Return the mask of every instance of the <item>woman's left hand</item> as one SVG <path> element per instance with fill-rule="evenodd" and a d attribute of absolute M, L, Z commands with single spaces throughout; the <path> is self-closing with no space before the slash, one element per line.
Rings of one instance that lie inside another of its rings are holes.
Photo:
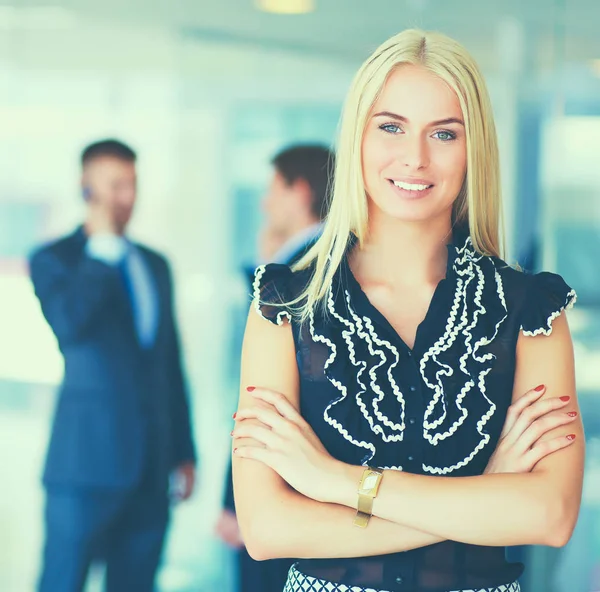
<path fill-rule="evenodd" d="M 331 491 L 328 483 L 340 469 L 341 463 L 333 458 L 324 447 L 310 426 L 284 395 L 268 389 L 248 387 L 248 391 L 257 399 L 256 405 L 238 411 L 236 415 L 236 425 L 232 434 L 234 441 L 234 454 L 238 457 L 257 460 L 267 465 L 275 471 L 291 486 L 304 495 L 317 501 L 326 501 Z M 236 446 L 235 440 L 244 438 L 244 445 Z"/>

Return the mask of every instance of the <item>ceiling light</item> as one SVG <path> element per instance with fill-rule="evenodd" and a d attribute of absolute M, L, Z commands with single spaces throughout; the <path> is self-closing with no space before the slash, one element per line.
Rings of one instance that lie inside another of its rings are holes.
<path fill-rule="evenodd" d="M 302 14 L 312 12 L 315 8 L 315 0 L 256 0 L 257 7 L 262 10 L 268 12 L 282 14 Z"/>

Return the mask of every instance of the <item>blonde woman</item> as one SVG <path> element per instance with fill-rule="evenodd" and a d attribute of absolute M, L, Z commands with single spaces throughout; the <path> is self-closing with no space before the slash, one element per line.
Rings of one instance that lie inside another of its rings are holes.
<path fill-rule="evenodd" d="M 575 294 L 556 274 L 525 275 L 501 261 L 499 168 L 495 128 L 485 84 L 474 61 L 458 43 L 442 35 L 408 29 L 387 41 L 365 62 L 354 79 L 342 116 L 330 216 L 317 246 L 292 269 L 274 264 L 256 270 L 254 306 L 249 314 L 242 359 L 242 387 L 234 434 L 234 482 L 239 521 L 248 550 L 255 558 L 296 557 L 285 590 L 380 592 L 517 591 L 522 566 L 505 561 L 505 545 L 564 545 L 574 529 L 581 497 L 584 443 L 575 390 L 572 345 L 564 310 L 574 304 Z"/>

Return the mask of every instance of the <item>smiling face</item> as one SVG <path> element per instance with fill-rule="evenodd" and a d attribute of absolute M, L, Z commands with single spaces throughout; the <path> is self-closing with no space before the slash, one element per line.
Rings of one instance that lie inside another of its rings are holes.
<path fill-rule="evenodd" d="M 399 67 L 391 73 L 367 121 L 362 147 L 362 164 L 365 187 L 369 200 L 370 216 L 385 216 L 409 222 L 423 222 L 446 217 L 450 220 L 453 204 L 459 194 L 465 177 L 467 162 L 466 137 L 463 115 L 457 95 L 443 80 L 422 67 L 407 64 Z"/>

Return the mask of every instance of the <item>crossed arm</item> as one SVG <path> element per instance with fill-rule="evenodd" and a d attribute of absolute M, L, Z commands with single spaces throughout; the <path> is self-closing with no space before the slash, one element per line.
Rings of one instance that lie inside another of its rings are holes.
<path fill-rule="evenodd" d="M 364 556 L 402 551 L 429 545 L 447 539 L 481 545 L 543 544 L 561 547 L 569 538 L 578 515 L 583 473 L 583 434 L 580 420 L 547 432 L 543 440 L 556 442 L 570 434 L 577 435 L 572 444 L 543 458 L 530 472 L 495 474 L 461 478 L 426 476 L 387 471 L 374 506 L 374 517 L 365 531 L 354 527 L 352 521 L 356 499 L 356 486 L 363 468 L 330 460 L 322 477 L 327 480 L 327 494 L 311 496 L 310 486 L 295 482 L 293 490 L 279 473 L 290 480 L 279 454 L 278 472 L 272 469 L 268 448 L 242 439 L 235 441 L 244 458 L 234 457 L 234 486 L 241 530 L 250 554 L 259 559 L 281 556 L 310 557 L 333 557 Z M 255 398 L 244 389 L 248 385 L 259 385 L 283 394 L 295 410 L 299 407 L 298 378 L 292 334 L 289 326 L 278 327 L 266 322 L 251 310 L 248 321 L 242 358 L 242 385 L 239 408 L 241 413 L 257 404 Z M 572 346 L 566 319 L 562 314 L 554 323 L 552 336 L 520 337 L 517 350 L 517 364 L 513 398 L 514 402 L 533 385 L 546 384 L 543 400 L 567 395 L 571 397 L 569 404 L 557 413 L 577 410 Z M 297 462 L 293 468 L 296 480 L 299 471 Z"/>

